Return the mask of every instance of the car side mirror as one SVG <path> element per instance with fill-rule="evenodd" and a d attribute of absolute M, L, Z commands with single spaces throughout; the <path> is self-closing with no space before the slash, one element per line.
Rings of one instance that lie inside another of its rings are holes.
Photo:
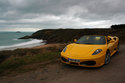
<path fill-rule="evenodd" d="M 77 39 L 74 39 L 74 42 L 77 42 Z"/>
<path fill-rule="evenodd" d="M 113 43 L 114 41 L 115 40 L 110 40 L 110 43 Z"/>

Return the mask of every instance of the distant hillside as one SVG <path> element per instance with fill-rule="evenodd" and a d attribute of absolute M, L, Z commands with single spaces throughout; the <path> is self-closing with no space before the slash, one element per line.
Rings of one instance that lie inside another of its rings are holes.
<path fill-rule="evenodd" d="M 43 29 L 45 30 L 40 30 L 34 33 L 30 36 L 26 36 L 19 39 L 27 39 L 31 38 L 40 39 L 47 40 L 47 43 L 63 43 L 72 42 L 75 38 L 77 39 L 84 35 L 109 35 L 118 36 L 120 38 L 121 42 L 124 42 L 125 41 L 125 37 L 124 33 L 125 35 L 125 30 L 117 29 Z"/>
<path fill-rule="evenodd" d="M 112 24 L 111 29 L 125 29 L 125 24 L 121 24 L 117 25 L 113 25 Z"/>

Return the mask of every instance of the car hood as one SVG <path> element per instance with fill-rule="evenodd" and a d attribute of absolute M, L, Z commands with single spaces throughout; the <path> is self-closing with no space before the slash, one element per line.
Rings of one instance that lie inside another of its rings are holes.
<path fill-rule="evenodd" d="M 81 57 L 87 57 L 92 55 L 97 49 L 101 49 L 105 48 L 105 45 L 96 45 L 82 44 L 71 44 L 67 46 L 67 48 L 66 52 L 67 56 L 72 57 L 80 58 Z"/>

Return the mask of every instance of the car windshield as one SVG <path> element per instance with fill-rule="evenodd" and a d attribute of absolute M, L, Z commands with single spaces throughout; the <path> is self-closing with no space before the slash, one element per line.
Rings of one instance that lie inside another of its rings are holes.
<path fill-rule="evenodd" d="M 75 43 L 80 44 L 105 44 L 106 42 L 105 37 L 103 36 L 84 36 L 82 37 Z"/>

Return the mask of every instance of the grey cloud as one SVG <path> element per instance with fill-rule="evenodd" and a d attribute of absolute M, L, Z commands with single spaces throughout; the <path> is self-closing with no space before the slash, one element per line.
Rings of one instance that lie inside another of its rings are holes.
<path fill-rule="evenodd" d="M 111 26 L 109 25 L 120 23 L 125 23 L 122 21 L 125 21 L 124 15 L 125 13 L 125 0 L 0 0 L 0 28 L 5 27 L 7 28 L 8 27 L 13 25 L 18 27 L 20 24 L 20 27 L 26 27 L 28 24 L 28 27 L 39 26 L 37 27 L 52 28 L 65 27 L 63 28 L 70 27 L 79 27 L 77 28 L 86 27 L 97 27 L 102 25 L 102 27 Z M 46 16 L 50 16 L 50 18 L 45 18 L 43 17 L 48 17 Z M 19 20 L 27 20 L 23 22 Z M 99 23 L 93 23 L 95 22 L 101 22 Z M 103 22 L 105 23 L 101 24 L 103 20 Z M 34 19 L 35 21 L 35 22 L 33 21 Z M 89 24 L 91 25 L 86 25 Z M 92 26 L 93 25 L 95 26 Z M 104 26 L 105 25 L 107 26 Z"/>

